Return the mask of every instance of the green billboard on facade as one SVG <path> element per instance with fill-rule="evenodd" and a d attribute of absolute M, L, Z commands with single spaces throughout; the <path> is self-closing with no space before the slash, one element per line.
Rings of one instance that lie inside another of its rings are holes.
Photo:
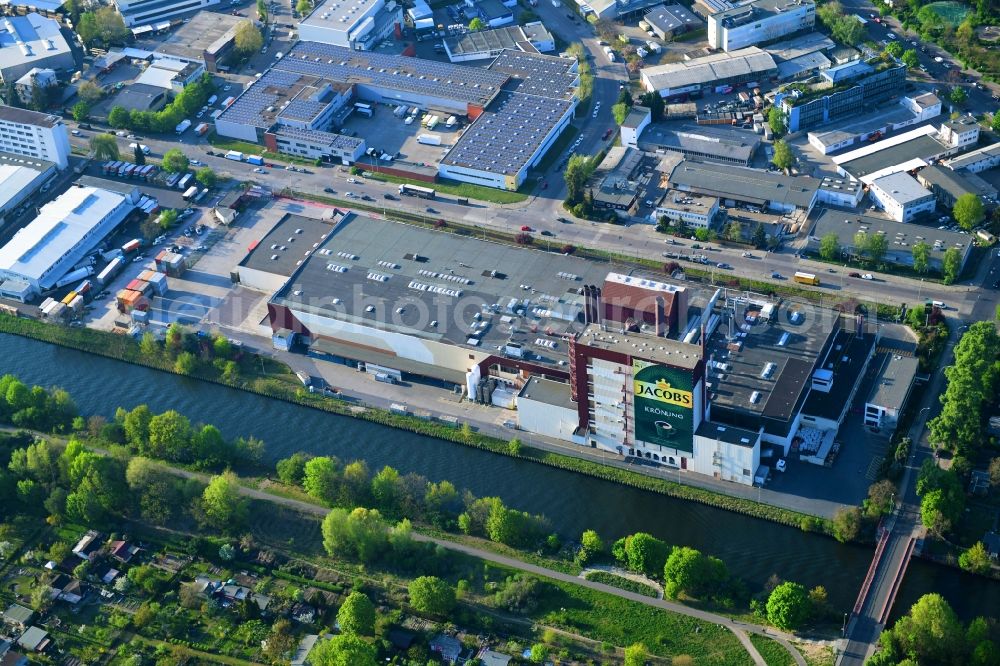
<path fill-rule="evenodd" d="M 641 360 L 633 359 L 634 403 L 634 427 L 636 440 L 649 444 L 662 446 L 693 454 L 694 399 L 691 372 Z"/>

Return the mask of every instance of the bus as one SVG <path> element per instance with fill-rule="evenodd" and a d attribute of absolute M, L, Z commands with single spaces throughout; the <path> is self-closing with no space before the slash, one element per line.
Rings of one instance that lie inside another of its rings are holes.
<path fill-rule="evenodd" d="M 793 278 L 794 282 L 816 286 L 820 284 L 819 278 L 814 274 L 803 272 L 795 272 Z"/>
<path fill-rule="evenodd" d="M 398 190 L 400 195 L 405 196 L 414 196 L 426 199 L 434 199 L 436 195 L 436 191 L 434 189 L 425 187 L 407 184 L 400 184 Z"/>

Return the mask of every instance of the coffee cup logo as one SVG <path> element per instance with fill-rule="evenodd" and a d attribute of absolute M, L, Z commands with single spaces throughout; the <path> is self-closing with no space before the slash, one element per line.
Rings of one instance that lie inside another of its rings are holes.
<path fill-rule="evenodd" d="M 673 425 L 665 421 L 657 421 L 654 423 L 657 434 L 664 439 L 670 439 L 674 436 L 675 430 Z"/>

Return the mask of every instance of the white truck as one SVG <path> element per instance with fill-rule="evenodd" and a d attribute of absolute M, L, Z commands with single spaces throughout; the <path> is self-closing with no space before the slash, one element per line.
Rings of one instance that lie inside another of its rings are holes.
<path fill-rule="evenodd" d="M 244 155 L 241 151 L 230 150 L 225 154 L 225 158 L 231 160 L 241 162 L 244 160 Z"/>
<path fill-rule="evenodd" d="M 175 131 L 177 135 L 183 134 L 186 130 L 192 126 L 192 121 L 189 119 L 184 119 L 175 127 Z"/>
<path fill-rule="evenodd" d="M 432 134 L 420 134 L 417 139 L 418 143 L 428 145 L 433 145 L 437 146 L 441 145 L 441 139 L 440 135 Z"/>

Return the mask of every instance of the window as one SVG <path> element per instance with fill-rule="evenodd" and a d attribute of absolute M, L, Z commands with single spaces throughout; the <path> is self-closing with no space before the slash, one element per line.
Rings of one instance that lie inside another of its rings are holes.
<path fill-rule="evenodd" d="M 750 469 L 744 468 L 742 474 L 743 472 L 743 476 L 749 476 L 751 473 Z"/>

